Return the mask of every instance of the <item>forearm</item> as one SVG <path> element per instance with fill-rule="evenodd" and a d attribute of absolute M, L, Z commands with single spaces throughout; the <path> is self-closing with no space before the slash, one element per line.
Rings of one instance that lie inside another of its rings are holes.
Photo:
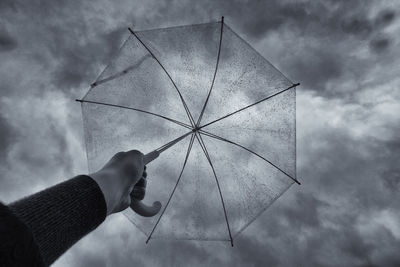
<path fill-rule="evenodd" d="M 69 248 L 80 239 L 88 233 L 95 229 L 106 218 L 107 209 L 103 194 L 96 182 L 87 176 L 79 176 L 18 201 L 11 204 L 9 206 L 13 213 L 23 221 L 31 231 L 44 261 L 47 266 L 52 263 Z"/>

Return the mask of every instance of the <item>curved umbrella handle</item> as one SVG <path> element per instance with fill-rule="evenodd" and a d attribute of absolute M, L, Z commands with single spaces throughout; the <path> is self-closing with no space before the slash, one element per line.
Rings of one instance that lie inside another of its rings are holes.
<path fill-rule="evenodd" d="M 160 202 L 159 201 L 155 201 L 152 206 L 149 206 L 145 204 L 141 201 L 139 200 L 134 199 L 136 198 L 131 197 L 131 204 L 130 206 L 135 212 L 144 217 L 151 217 L 156 215 L 160 210 L 162 206 Z"/>
<path fill-rule="evenodd" d="M 135 186 L 131 193 L 131 203 L 130 207 L 137 213 L 142 216 L 147 217 L 151 217 L 156 215 L 160 211 L 162 204 L 158 201 L 154 202 L 152 206 L 149 206 L 143 203 L 142 201 L 144 197 L 147 183 L 146 177 L 142 177 L 139 181 Z M 149 163 L 158 157 L 160 153 L 156 150 L 144 155 L 143 161 L 145 165 Z"/>

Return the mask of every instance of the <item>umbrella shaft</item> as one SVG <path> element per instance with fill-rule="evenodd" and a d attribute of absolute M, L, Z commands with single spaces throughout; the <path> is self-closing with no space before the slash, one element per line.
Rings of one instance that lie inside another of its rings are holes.
<path fill-rule="evenodd" d="M 145 165 L 149 163 L 155 159 L 160 155 L 160 152 L 156 150 L 155 150 L 151 152 L 146 154 L 145 156 L 144 154 L 143 161 L 144 165 Z"/>
<path fill-rule="evenodd" d="M 187 136 L 193 132 L 191 131 L 173 140 L 159 148 L 153 151 L 148 153 L 149 154 L 144 155 L 143 161 L 145 165 L 149 163 L 155 159 L 163 152 L 177 143 L 183 139 Z"/>

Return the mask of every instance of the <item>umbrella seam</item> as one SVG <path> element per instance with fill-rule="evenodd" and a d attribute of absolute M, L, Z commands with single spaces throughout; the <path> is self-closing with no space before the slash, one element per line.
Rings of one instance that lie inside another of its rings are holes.
<path fill-rule="evenodd" d="M 244 107 L 240 109 L 223 116 L 215 120 L 203 125 L 204 126 L 199 127 L 199 129 L 203 128 L 219 121 L 235 114 L 246 109 L 256 105 L 265 101 L 282 93 L 295 87 L 301 84 L 299 83 L 295 84 L 294 84 L 289 87 L 271 95 L 264 98 Z"/>
<path fill-rule="evenodd" d="M 295 182 L 300 185 L 301 184 L 298 180 L 287 173 L 280 168 L 269 160 L 255 152 L 249 149 L 244 146 L 237 143 L 224 138 L 206 131 L 202 130 L 200 131 L 207 136 L 208 136 L 215 139 L 229 143 L 239 147 L 262 159 L 280 171 L 288 177 Z"/>
<path fill-rule="evenodd" d="M 233 240 L 231 232 L 228 218 L 224 200 L 223 197 L 218 179 L 213 165 L 207 149 L 201 137 L 200 132 L 198 138 L 196 132 L 196 137 L 199 142 L 202 149 L 212 169 L 217 186 L 221 200 L 222 205 L 226 222 L 230 239 L 231 245 L 233 248 Z"/>
<path fill-rule="evenodd" d="M 194 127 L 194 120 L 186 103 L 181 93 L 176 84 L 168 72 L 160 61 L 153 53 L 144 43 L 131 28 L 128 28 L 129 30 L 137 39 L 156 61 L 164 71 L 172 83 L 174 87 L 178 93 L 183 105 L 187 115 L 191 123 L 192 127 Z"/>
<path fill-rule="evenodd" d="M 77 102 L 93 104 L 108 106 L 126 109 L 132 110 L 151 115 L 161 118 L 165 119 L 165 120 L 169 121 L 186 128 L 191 129 L 190 125 L 188 125 L 184 123 L 159 114 L 143 110 L 135 108 L 129 107 L 124 106 L 120 105 L 113 104 L 100 102 L 95 101 L 85 100 L 76 99 Z"/>
<path fill-rule="evenodd" d="M 155 230 L 166 210 L 169 204 L 180 181 L 184 170 L 190 153 L 193 145 L 194 137 L 194 132 L 191 137 L 185 158 L 184 163 L 181 170 L 180 174 L 174 187 L 165 206 L 165 207 L 162 212 L 158 218 L 156 223 L 155 224 L 146 241 L 146 243 L 148 243 L 152 236 Z"/>
<path fill-rule="evenodd" d="M 214 74 L 210 89 L 208 93 L 207 97 L 200 114 L 196 124 L 196 126 L 199 126 L 208 102 L 214 85 L 217 72 L 219 64 L 221 49 L 223 34 L 224 17 L 222 17 L 221 22 L 220 36 L 218 52 L 217 57 L 216 65 Z"/>

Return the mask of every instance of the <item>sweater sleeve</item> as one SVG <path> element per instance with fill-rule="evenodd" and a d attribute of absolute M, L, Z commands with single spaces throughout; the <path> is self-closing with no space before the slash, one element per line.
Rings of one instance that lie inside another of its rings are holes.
<path fill-rule="evenodd" d="M 98 185 L 90 176 L 80 175 L 35 194 L 10 204 L 9 208 L 31 231 L 45 265 L 50 265 L 70 247 L 88 233 L 92 231 L 105 220 L 107 209 L 104 197 Z"/>

